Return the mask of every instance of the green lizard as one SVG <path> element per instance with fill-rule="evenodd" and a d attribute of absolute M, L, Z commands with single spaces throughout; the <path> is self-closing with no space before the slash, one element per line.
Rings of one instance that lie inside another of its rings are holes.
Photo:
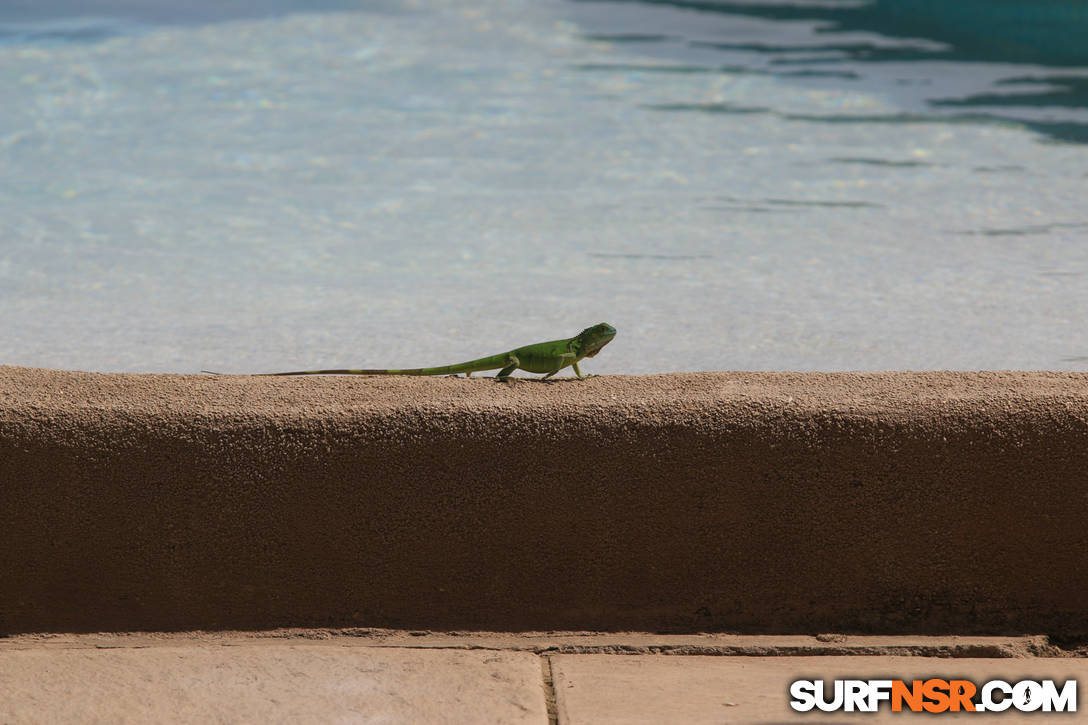
<path fill-rule="evenodd" d="M 520 347 L 510 351 L 458 364 L 426 368 L 408 369 L 337 369 L 266 373 L 258 375 L 272 376 L 341 374 L 346 375 L 400 375 L 423 376 L 465 373 L 467 378 L 474 372 L 500 369 L 496 380 L 505 381 L 517 368 L 533 373 L 544 373 L 544 380 L 571 365 L 578 379 L 585 379 L 577 363 L 587 357 L 593 357 L 616 335 L 616 330 L 608 324 L 601 323 L 584 330 L 573 338 L 538 343 Z"/>

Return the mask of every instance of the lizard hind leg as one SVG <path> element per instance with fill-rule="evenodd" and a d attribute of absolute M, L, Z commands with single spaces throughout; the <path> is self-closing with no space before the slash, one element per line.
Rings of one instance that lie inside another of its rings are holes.
<path fill-rule="evenodd" d="M 507 366 L 501 369 L 495 378 L 500 381 L 504 381 L 508 379 L 512 372 L 519 368 L 520 360 L 514 355 L 509 355 L 506 359 Z"/>

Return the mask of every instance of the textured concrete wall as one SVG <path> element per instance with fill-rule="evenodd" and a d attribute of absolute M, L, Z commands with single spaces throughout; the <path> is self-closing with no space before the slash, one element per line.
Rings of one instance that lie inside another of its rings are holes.
<path fill-rule="evenodd" d="M 919 633 L 1088 633 L 1088 375 L 1061 373 L 688 374 L 500 384 L 488 379 L 280 378 L 92 374 L 0 367 L 0 632 L 323 626 L 515 630 L 544 629 Z"/>

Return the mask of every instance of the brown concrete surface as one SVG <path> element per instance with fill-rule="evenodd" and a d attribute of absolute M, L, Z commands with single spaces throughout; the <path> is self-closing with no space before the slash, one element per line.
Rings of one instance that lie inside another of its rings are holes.
<path fill-rule="evenodd" d="M 0 656 L 7 651 L 34 649 L 79 649 L 166 646 L 262 646 L 296 642 L 337 646 L 524 651 L 539 654 L 651 654 L 724 656 L 737 655 L 749 656 L 880 655 L 967 658 L 1088 657 L 1088 646 L 1062 648 L 1045 636 L 904 636 L 827 634 L 805 635 L 659 634 L 623 632 L 611 633 L 577 632 L 429 632 L 350 628 L 346 629 L 284 629 L 248 632 L 232 631 L 98 633 L 46 633 L 10 635 L 0 639 Z"/>
<path fill-rule="evenodd" d="M 999 634 L 1042 632 L 1072 637 L 1088 631 L 1088 374 L 998 373 L 686 374 L 498 384 L 489 379 L 281 378 L 93 374 L 0 366 L 0 633 L 350 626 L 430 629 L 918 633 Z"/>
<path fill-rule="evenodd" d="M 578 655 L 558 655 L 550 658 L 559 722 L 563 725 L 587 725 L 683 723 L 694 725 L 801 723 L 816 725 L 847 722 L 868 723 L 899 723 L 960 721 L 1006 725 L 1083 722 L 1085 708 L 1082 702 L 1088 675 L 1088 659 L 1008 660 L 915 658 L 911 657 L 729 657 Z M 1012 683 L 1025 679 L 1038 680 L 1049 678 L 1060 684 L 1076 678 L 1079 688 L 1076 712 L 1021 712 L 1011 709 L 1001 713 L 955 712 L 933 713 L 891 712 L 886 702 L 877 712 L 795 712 L 790 706 L 789 686 L 794 680 L 877 679 L 931 679 L 967 679 L 979 685 L 996 678 Z"/>

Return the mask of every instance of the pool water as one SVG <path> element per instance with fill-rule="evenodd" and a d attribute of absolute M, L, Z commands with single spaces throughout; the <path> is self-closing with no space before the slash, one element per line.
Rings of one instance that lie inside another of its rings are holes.
<path fill-rule="evenodd" d="M 457 362 L 610 322 L 620 333 L 582 372 L 637 373 L 709 370 L 1087 369 L 1088 362 L 1088 62 L 1055 41 L 1049 57 L 1034 39 L 986 43 L 919 1 L 913 24 L 863 2 L 636 3 L 553 0 L 385 0 L 381 2 L 192 3 L 180 11 L 162 3 L 14 3 L 0 15 L 0 364 L 131 372 L 261 371 L 324 367 L 413 367 Z M 1072 32 L 1065 16 L 1053 33 Z"/>

